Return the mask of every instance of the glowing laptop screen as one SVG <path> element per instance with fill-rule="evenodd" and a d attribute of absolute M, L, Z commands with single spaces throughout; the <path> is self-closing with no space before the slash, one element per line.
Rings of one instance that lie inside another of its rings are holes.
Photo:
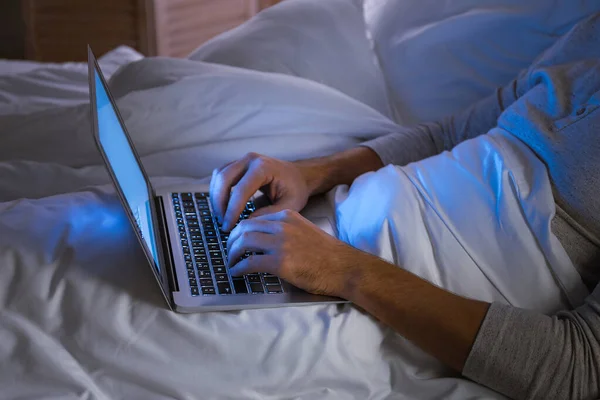
<path fill-rule="evenodd" d="M 99 141 L 107 158 L 121 192 L 137 223 L 137 227 L 147 247 L 146 251 L 150 251 L 156 269 L 160 272 L 157 250 L 157 245 L 153 227 L 150 207 L 149 186 L 131 147 L 104 86 L 96 67 L 94 67 L 96 94 L 96 107 Z"/>

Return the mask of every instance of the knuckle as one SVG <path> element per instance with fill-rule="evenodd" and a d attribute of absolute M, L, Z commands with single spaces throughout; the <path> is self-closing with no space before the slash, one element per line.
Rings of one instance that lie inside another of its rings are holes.
<path fill-rule="evenodd" d="M 258 171 L 263 172 L 267 169 L 268 165 L 268 160 L 263 156 L 259 156 L 253 160 L 253 167 Z"/>
<path fill-rule="evenodd" d="M 240 240 L 242 243 L 246 243 L 247 242 L 251 239 L 251 235 L 250 232 L 245 231 L 247 232 L 242 232 L 240 236 Z"/>
<path fill-rule="evenodd" d="M 276 234 L 284 234 L 286 230 L 285 226 L 286 225 L 280 222 L 278 222 L 274 224 L 274 230 Z"/>
<path fill-rule="evenodd" d="M 261 155 L 255 152 L 250 152 L 246 154 L 246 158 L 250 160 L 254 160 L 260 158 L 261 156 Z"/>
<path fill-rule="evenodd" d="M 284 211 L 283 209 L 283 217 L 284 221 L 291 221 L 295 216 L 296 212 L 293 211 L 289 209 L 285 209 Z"/>

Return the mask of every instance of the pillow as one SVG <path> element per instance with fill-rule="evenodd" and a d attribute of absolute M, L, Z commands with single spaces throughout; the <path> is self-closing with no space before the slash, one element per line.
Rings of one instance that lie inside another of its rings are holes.
<path fill-rule="evenodd" d="M 367 26 L 372 35 L 381 65 L 390 87 L 390 94 L 400 121 L 410 123 L 436 120 L 459 111 L 489 94 L 497 87 L 505 85 L 517 76 L 519 71 L 529 66 L 533 60 L 582 19 L 600 10 L 600 1 L 595 0 L 412 0 L 365 0 L 365 15 Z"/>
<path fill-rule="evenodd" d="M 14 61 L 10 62 L 6 61 L 0 64 L 4 72 L 0 74 L 0 115 L 23 114 L 61 107 L 66 107 L 89 102 L 88 67 L 87 62 L 53 63 L 45 63 Z M 122 66 L 144 57 L 132 48 L 121 46 L 98 58 L 99 65 L 107 78 L 111 76 Z"/>
<path fill-rule="evenodd" d="M 273 72 L 305 78 L 321 83 L 338 90 L 389 117 L 391 113 L 384 79 L 366 34 L 362 5 L 362 0 L 287 0 L 262 12 L 244 24 L 211 40 L 193 52 L 189 57 L 193 60 L 204 61 L 266 72 Z"/>

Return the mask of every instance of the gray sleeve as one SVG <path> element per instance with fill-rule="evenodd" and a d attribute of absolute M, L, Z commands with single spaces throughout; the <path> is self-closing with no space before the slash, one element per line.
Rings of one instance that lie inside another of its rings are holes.
<path fill-rule="evenodd" d="M 435 123 L 427 123 L 405 128 L 399 132 L 388 135 L 363 143 L 362 145 L 370 148 L 378 154 L 384 164 L 404 165 L 430 157 L 451 149 L 461 142 L 484 134 L 497 125 L 497 121 L 502 112 L 513 103 L 528 90 L 528 82 L 525 71 L 515 80 L 503 88 L 497 89 L 493 94 L 471 106 L 463 112 Z"/>
<path fill-rule="evenodd" d="M 497 303 L 492 304 L 483 323 L 463 370 L 463 375 L 514 399 L 597 399 L 600 395 L 600 287 L 599 285 L 583 305 L 572 311 L 563 311 L 552 317 Z"/>

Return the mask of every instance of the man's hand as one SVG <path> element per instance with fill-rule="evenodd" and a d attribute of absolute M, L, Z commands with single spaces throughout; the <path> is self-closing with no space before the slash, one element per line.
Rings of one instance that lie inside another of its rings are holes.
<path fill-rule="evenodd" d="M 461 371 L 488 308 L 489 304 L 467 299 L 448 292 L 410 273 L 379 258 L 353 248 L 330 236 L 295 212 L 284 211 L 243 221 L 230 234 L 229 267 L 232 275 L 241 275 L 254 272 L 268 272 L 279 276 L 294 285 L 312 293 L 341 297 L 351 301 L 393 328 L 415 344 L 457 370 Z M 264 253 L 238 261 L 246 251 Z"/>
<path fill-rule="evenodd" d="M 261 190 L 271 199 L 272 205 L 258 210 L 253 215 L 258 216 L 279 211 L 285 209 L 300 211 L 307 203 L 310 193 L 306 176 L 301 167 L 293 163 L 279 160 L 254 153 L 250 153 L 241 159 L 214 171 L 211 181 L 210 190 L 212 206 L 225 231 L 231 230 L 237 221 L 247 202 L 256 191 Z"/>
<path fill-rule="evenodd" d="M 254 272 L 267 272 L 277 275 L 292 284 L 312 293 L 334 296 L 341 296 L 351 291 L 353 269 L 362 257 L 372 257 L 349 246 L 324 232 L 296 212 L 285 210 L 280 212 L 242 221 L 232 232 L 229 239 L 229 266 L 233 275 L 241 275 Z M 239 261 L 246 251 L 264 253 L 259 255 L 254 255 Z"/>
<path fill-rule="evenodd" d="M 339 184 L 349 184 L 357 177 L 366 172 L 375 170 L 383 166 L 377 154 L 367 147 L 360 147 L 326 157 L 294 162 L 286 162 L 251 152 L 241 159 L 214 171 L 210 186 L 210 199 L 217 218 L 225 231 L 232 230 L 247 202 L 257 190 L 262 190 L 270 199 L 273 205 L 256 211 L 253 215 L 258 216 L 287 209 L 299 212 L 306 204 L 309 196 L 325 192 Z"/>

